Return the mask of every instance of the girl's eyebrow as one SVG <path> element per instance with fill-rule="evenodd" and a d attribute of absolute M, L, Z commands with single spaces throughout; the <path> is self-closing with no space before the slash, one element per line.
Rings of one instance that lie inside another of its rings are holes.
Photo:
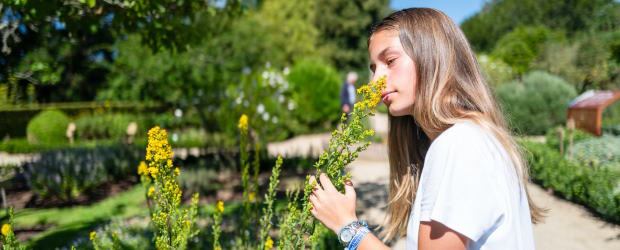
<path fill-rule="evenodd" d="M 393 50 L 391 46 L 389 46 L 385 48 L 379 53 L 378 58 L 380 58 L 380 59 L 385 57 L 387 53 L 391 52 Z"/>

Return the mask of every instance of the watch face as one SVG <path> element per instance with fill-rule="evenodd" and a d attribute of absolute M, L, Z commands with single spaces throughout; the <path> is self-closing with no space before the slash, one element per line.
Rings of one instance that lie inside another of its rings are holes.
<path fill-rule="evenodd" d="M 354 235 L 354 232 L 351 230 L 344 230 L 341 235 L 341 241 L 346 242 L 350 242 Z"/>

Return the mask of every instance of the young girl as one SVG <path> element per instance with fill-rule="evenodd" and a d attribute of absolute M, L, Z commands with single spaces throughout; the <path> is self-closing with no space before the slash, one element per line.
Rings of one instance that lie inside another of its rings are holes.
<path fill-rule="evenodd" d="M 386 88 L 382 93 L 382 100 L 389 108 L 389 130 L 388 147 L 390 167 L 389 194 L 386 221 L 381 235 L 385 241 L 406 235 L 407 249 L 534 249 L 532 222 L 540 221 L 542 210 L 534 205 L 527 192 L 528 169 L 516 144 L 505 124 L 504 119 L 490 90 L 483 77 L 470 46 L 461 30 L 444 14 L 436 10 L 424 8 L 412 8 L 393 13 L 373 28 L 369 41 L 370 68 L 373 80 L 386 76 Z M 350 182 L 345 187 L 345 194 L 339 193 L 325 175 L 321 175 L 310 199 L 313 205 L 312 214 L 330 229 L 337 233 L 342 244 L 349 249 L 388 249 L 386 245 L 371 233 L 355 214 L 355 192 Z"/>

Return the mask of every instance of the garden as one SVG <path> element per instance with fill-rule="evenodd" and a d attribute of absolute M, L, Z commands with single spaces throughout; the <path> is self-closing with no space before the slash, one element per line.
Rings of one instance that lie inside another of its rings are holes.
<path fill-rule="evenodd" d="M 325 172 L 341 192 L 350 175 L 349 168 L 370 145 L 386 145 L 387 136 L 375 132 L 371 118 L 387 115 L 387 108 L 379 100 L 385 79 L 369 82 L 367 42 L 369 28 L 392 11 L 389 0 L 217 1 L 99 1 L 95 0 L 57 1 L 7 0 L 0 4 L 0 32 L 3 36 L 0 57 L 0 222 L 1 249 L 340 249 L 336 235 L 311 216 L 309 197 L 313 184 L 308 176 Z M 603 108 L 600 137 L 568 122 L 567 111 L 570 103 L 587 91 L 616 91 L 620 90 L 620 3 L 614 0 L 589 2 L 578 5 L 559 1 L 540 5 L 538 1 L 488 0 L 480 11 L 459 23 L 476 53 L 479 65 L 528 161 L 531 181 L 555 196 L 580 205 L 605 222 L 620 226 L 620 100 Z M 269 151 L 269 145 L 302 135 L 329 134 L 329 141 L 320 153 L 281 155 Z M 347 72 L 358 72 L 357 99 L 351 117 L 342 115 L 339 96 Z"/>

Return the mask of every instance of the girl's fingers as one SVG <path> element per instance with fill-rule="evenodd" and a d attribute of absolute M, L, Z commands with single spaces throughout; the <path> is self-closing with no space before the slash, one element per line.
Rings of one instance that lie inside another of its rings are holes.
<path fill-rule="evenodd" d="M 327 176 L 323 173 L 322 172 L 319 178 L 320 178 L 321 185 L 323 186 L 324 190 L 330 192 L 337 191 L 336 189 L 331 182 Z"/>
<path fill-rule="evenodd" d="M 311 175 L 309 179 L 309 182 L 310 184 L 315 183 L 315 185 L 313 189 L 313 191 L 320 190 L 322 189 L 318 182 L 317 183 L 316 179 L 314 175 Z"/>
<path fill-rule="evenodd" d="M 345 197 L 355 199 L 356 197 L 356 193 L 352 182 L 349 180 L 350 181 L 346 181 L 345 184 L 344 188 L 345 190 Z"/>

